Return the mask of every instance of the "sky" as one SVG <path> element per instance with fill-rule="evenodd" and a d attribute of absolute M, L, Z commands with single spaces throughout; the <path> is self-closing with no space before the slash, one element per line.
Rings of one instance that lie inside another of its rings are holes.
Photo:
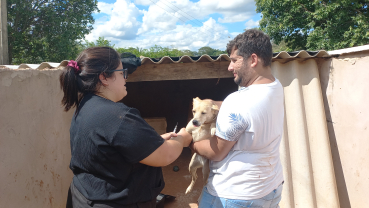
<path fill-rule="evenodd" d="M 84 38 L 89 41 L 95 41 L 99 37 L 103 37 L 111 42 L 116 48 L 125 47 L 123 48 L 131 47 L 148 48 L 155 45 L 176 48 L 182 50 L 186 49 L 195 51 L 204 46 L 209 46 L 216 49 L 225 50 L 227 43 L 237 35 L 243 32 L 244 29 L 257 27 L 261 18 L 261 14 L 256 13 L 256 8 L 254 0 L 98 0 L 98 7 L 101 12 L 92 14 L 95 20 L 92 32 Z"/>

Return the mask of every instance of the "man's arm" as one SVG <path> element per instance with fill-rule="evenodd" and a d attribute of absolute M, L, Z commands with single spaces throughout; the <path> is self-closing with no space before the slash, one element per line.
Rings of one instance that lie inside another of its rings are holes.
<path fill-rule="evenodd" d="M 191 143 L 190 147 L 197 153 L 211 160 L 216 161 L 220 161 L 222 160 L 227 156 L 231 149 L 237 141 L 228 141 L 223 139 L 216 136 L 212 136 L 209 140 L 202 140 L 198 142 L 192 143 Z"/>

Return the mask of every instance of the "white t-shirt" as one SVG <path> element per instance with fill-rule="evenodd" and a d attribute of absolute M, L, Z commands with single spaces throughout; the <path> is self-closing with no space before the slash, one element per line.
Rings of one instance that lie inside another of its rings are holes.
<path fill-rule="evenodd" d="M 216 129 L 216 135 L 221 138 L 230 141 L 237 141 L 226 157 L 220 162 L 210 161 L 210 174 L 207 186 L 209 193 L 215 196 L 232 199 L 248 200 L 262 198 L 278 187 L 283 181 L 283 175 L 279 152 L 279 147 L 283 131 L 284 113 L 284 102 L 283 87 L 277 79 L 273 83 L 267 84 L 252 85 L 248 87 L 244 87 L 229 95 L 222 104 L 217 118 Z"/>

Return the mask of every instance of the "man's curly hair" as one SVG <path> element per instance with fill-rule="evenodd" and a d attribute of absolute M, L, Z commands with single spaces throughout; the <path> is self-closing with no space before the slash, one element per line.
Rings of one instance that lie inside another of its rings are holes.
<path fill-rule="evenodd" d="M 251 56 L 254 53 L 261 58 L 264 67 L 271 66 L 272 58 L 273 55 L 271 42 L 269 36 L 259 30 L 254 29 L 250 29 L 237 36 L 227 44 L 227 52 L 229 56 L 231 53 L 233 48 L 238 49 L 238 54 L 236 55 L 242 56 L 245 60 Z"/>

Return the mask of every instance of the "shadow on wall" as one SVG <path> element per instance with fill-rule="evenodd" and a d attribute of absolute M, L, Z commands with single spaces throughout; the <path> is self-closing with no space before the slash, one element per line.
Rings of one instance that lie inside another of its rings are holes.
<path fill-rule="evenodd" d="M 327 90 L 330 82 L 334 81 L 329 79 L 334 79 L 332 73 L 334 69 L 332 62 L 332 58 L 327 60 L 319 60 L 318 62 L 320 81 L 325 111 L 329 136 L 331 150 L 333 161 L 334 168 L 337 187 L 339 198 L 340 206 L 343 208 L 351 208 L 351 206 L 348 193 L 345 179 L 337 143 L 336 136 L 333 125 L 334 123 L 331 116 L 330 109 L 328 102 L 327 95 Z"/>

